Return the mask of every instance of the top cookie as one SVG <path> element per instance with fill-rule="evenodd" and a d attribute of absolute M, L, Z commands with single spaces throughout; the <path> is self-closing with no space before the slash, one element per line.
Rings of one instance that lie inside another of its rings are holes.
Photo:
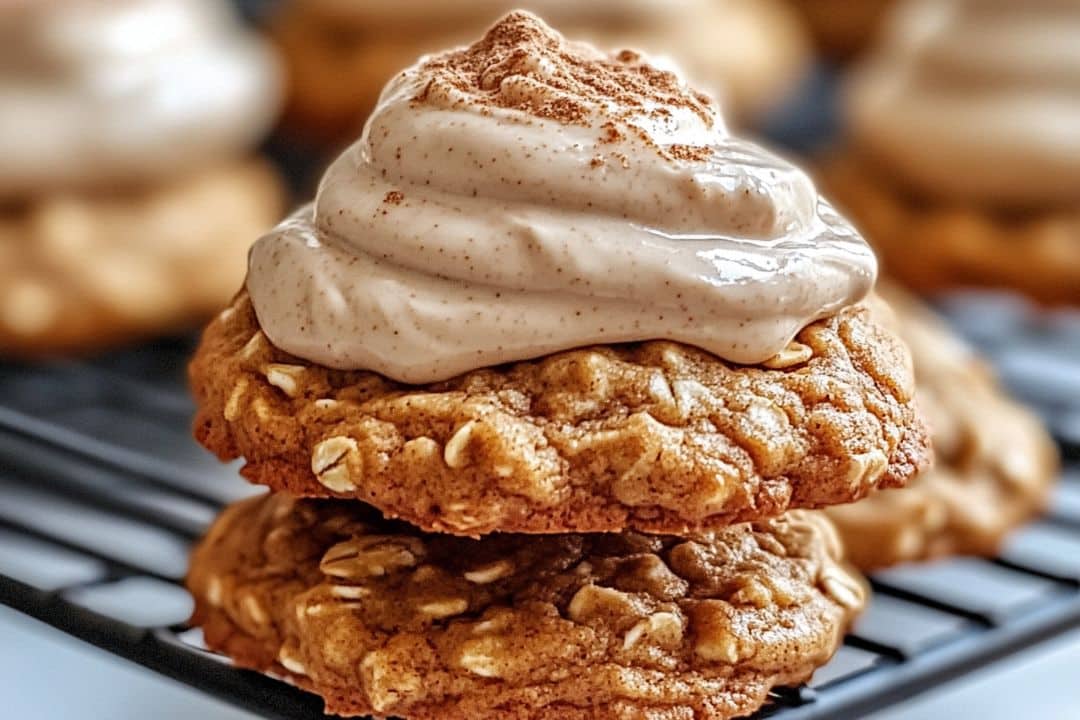
<path fill-rule="evenodd" d="M 266 341 L 245 292 L 208 327 L 189 371 L 199 407 L 194 429 L 198 440 L 224 460 L 243 457 L 247 479 L 298 495 L 360 499 L 426 530 L 475 536 L 494 531 L 545 533 L 635 530 L 676 534 L 776 515 L 789 508 L 822 506 L 856 500 L 875 487 L 898 487 L 929 462 L 927 433 L 912 404 L 914 385 L 907 353 L 900 341 L 873 322 L 866 307 L 856 307 L 805 328 L 787 350 L 761 366 L 738 366 L 686 345 L 660 341 L 584 348 L 466 373 L 447 381 L 420 386 L 399 384 L 372 372 L 331 370 L 287 354 Z"/>
<path fill-rule="evenodd" d="M 207 332 L 191 373 L 200 406 L 196 436 L 223 458 L 244 456 L 248 478 L 298 495 L 358 498 L 425 529 L 459 534 L 641 531 L 676 534 L 861 498 L 872 487 L 899 485 L 927 461 L 926 435 L 911 406 L 912 382 L 906 350 L 858 307 L 873 286 L 877 261 L 859 234 L 822 199 L 805 173 L 771 152 L 730 134 L 715 103 L 632 50 L 609 54 L 565 39 L 529 12 L 512 12 L 472 45 L 421 59 L 389 82 L 361 137 L 327 169 L 315 198 L 252 245 L 245 291 Z"/>

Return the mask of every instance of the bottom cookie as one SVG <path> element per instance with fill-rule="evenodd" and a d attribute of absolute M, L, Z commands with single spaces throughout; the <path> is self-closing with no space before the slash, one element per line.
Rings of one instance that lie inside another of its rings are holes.
<path fill-rule="evenodd" d="M 279 217 L 284 191 L 275 171 L 259 160 L 241 160 L 160 185 L 113 192 L 50 195 L 0 210 L 0 355 L 32 356 L 57 352 L 83 352 L 131 339 L 187 329 L 226 305 L 246 271 L 246 252 L 252 241 Z"/>
<path fill-rule="evenodd" d="M 878 492 L 857 503 L 830 507 L 826 511 L 839 529 L 850 561 L 865 572 L 905 561 L 925 560 L 952 554 L 993 555 L 1008 532 L 1037 514 L 1045 506 L 1057 469 L 1055 444 L 1034 415 L 1010 399 L 998 385 L 988 368 L 921 302 L 896 287 L 879 283 L 879 292 L 895 311 L 895 330 L 911 348 L 917 383 L 916 400 L 929 420 L 936 457 L 935 467 L 916 476 L 904 489 Z"/>
<path fill-rule="evenodd" d="M 763 704 L 771 687 L 801 683 L 830 658 L 865 599 L 862 581 L 839 563 L 841 549 L 829 520 L 819 513 L 794 511 L 774 520 L 742 524 L 690 539 L 636 534 L 546 535 L 493 534 L 479 540 L 425 533 L 401 522 L 388 521 L 360 502 L 299 500 L 280 494 L 247 499 L 224 510 L 194 554 L 188 583 L 197 603 L 192 623 L 202 626 L 208 647 L 229 654 L 241 666 L 272 672 L 324 697 L 327 711 L 335 714 L 478 720 L 482 718 L 730 718 L 750 713 Z"/>

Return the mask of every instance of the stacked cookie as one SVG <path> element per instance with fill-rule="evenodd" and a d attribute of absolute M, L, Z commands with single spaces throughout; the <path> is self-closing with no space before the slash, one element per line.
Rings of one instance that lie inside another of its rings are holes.
<path fill-rule="evenodd" d="M 191 367 L 197 439 L 223 459 L 244 458 L 243 476 L 274 491 L 227 508 L 194 555 L 189 583 L 207 643 L 244 666 L 273 672 L 323 696 L 329 712 L 412 718 L 736 717 L 760 707 L 772 687 L 804 681 L 829 658 L 866 597 L 860 579 L 844 566 L 834 528 L 812 508 L 859 499 L 875 488 L 899 486 L 928 463 L 927 433 L 912 404 L 913 384 L 906 350 L 861 301 L 874 281 L 874 257 L 797 169 L 726 132 L 710 101 L 630 51 L 611 56 L 566 41 L 531 14 L 507 15 L 473 46 L 424 59 L 389 83 L 360 140 L 326 171 L 317 197 L 253 246 L 246 286 L 207 329 Z"/>

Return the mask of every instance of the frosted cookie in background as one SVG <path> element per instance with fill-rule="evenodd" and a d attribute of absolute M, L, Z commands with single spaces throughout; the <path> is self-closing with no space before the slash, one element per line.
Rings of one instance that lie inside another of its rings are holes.
<path fill-rule="evenodd" d="M 782 101 L 803 76 L 810 59 L 808 38 L 796 14 L 777 0 L 605 0 L 576 4 L 561 0 L 465 0 L 451 3 L 422 0 L 355 2 L 348 0 L 286 0 L 271 25 L 288 64 L 290 79 L 286 126 L 289 132 L 312 143 L 334 146 L 354 137 L 374 105 L 385 82 L 419 55 L 471 40 L 503 12 L 520 7 L 538 12 L 571 39 L 585 40 L 607 49 L 635 48 L 666 58 L 681 68 L 697 86 L 722 97 L 729 116 L 747 123 Z"/>
<path fill-rule="evenodd" d="M 878 48 L 854 70 L 845 91 L 844 108 L 850 136 L 822 173 L 824 181 L 878 251 L 887 272 L 912 287 L 926 291 L 964 286 L 1012 287 L 1046 303 L 1080 303 L 1080 38 L 1080 3 L 1056 0 L 975 2 L 958 0 L 917 0 L 898 7 Z"/>
<path fill-rule="evenodd" d="M 21 356 L 84 350 L 191 326 L 225 302 L 243 277 L 250 237 L 271 224 L 282 209 L 283 191 L 277 175 L 251 152 L 275 120 L 281 101 L 281 71 L 272 50 L 240 27 L 227 3 L 214 0 L 78 0 L 71 2 L 18 3 L 0 8 L 0 354 Z"/>

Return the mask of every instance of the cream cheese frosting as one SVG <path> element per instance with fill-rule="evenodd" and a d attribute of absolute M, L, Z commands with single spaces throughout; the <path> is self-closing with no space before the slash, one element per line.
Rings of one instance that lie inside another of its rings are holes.
<path fill-rule="evenodd" d="M 0 12 L 0 197 L 17 197 L 43 191 L 109 183 L 133 183 L 173 175 L 238 153 L 257 141 L 272 121 L 280 100 L 278 68 L 267 47 L 240 29 L 223 3 L 216 0 L 68 0 L 28 3 Z"/>
<path fill-rule="evenodd" d="M 568 43 L 534 16 L 519 11 L 506 16 L 472 47 L 424 59 L 388 84 L 360 139 L 328 168 L 313 204 L 302 208 L 251 248 L 247 287 L 261 326 L 272 343 L 292 354 L 332 368 L 371 370 L 406 383 L 440 381 L 471 369 L 539 356 L 579 346 L 663 338 L 695 345 L 735 363 L 761 363 L 780 351 L 803 326 L 861 300 L 873 285 L 877 263 L 862 238 L 820 197 L 805 173 L 755 145 L 730 136 L 712 102 L 630 51 L 609 58 L 586 45 Z"/>
<path fill-rule="evenodd" d="M 1080 199 L 1080 36 L 1080 0 L 918 0 L 904 4 L 887 25 L 888 31 L 875 56 L 854 74 L 848 98 L 848 114 L 857 143 L 919 192 L 927 195 L 1019 207 L 1071 204 Z"/>

